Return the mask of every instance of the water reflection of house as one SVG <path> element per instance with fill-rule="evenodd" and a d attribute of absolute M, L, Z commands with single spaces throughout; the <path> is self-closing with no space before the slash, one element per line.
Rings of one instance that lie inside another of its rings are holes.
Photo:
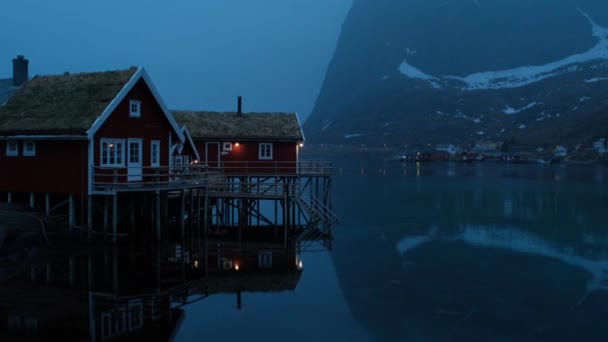
<path fill-rule="evenodd" d="M 176 333 L 184 314 L 183 307 L 212 295 L 232 293 L 236 296 L 237 308 L 242 308 L 243 293 L 260 292 L 294 291 L 302 271 L 302 263 L 296 257 L 296 246 L 281 248 L 265 245 L 254 246 L 225 247 L 223 251 L 212 248 L 198 261 L 177 258 L 170 253 L 161 257 L 161 250 L 154 253 L 122 254 L 115 250 L 87 256 L 62 258 L 44 265 L 32 267 L 29 272 L 1 284 L 0 301 L 0 340 L 85 340 L 96 341 L 130 339 L 157 340 L 168 340 Z M 224 257 L 231 261 L 230 267 L 224 268 Z M 213 267 L 205 267 L 207 261 L 212 261 Z M 189 252 L 182 255 L 195 255 Z M 215 266 L 219 259 L 220 267 Z"/>

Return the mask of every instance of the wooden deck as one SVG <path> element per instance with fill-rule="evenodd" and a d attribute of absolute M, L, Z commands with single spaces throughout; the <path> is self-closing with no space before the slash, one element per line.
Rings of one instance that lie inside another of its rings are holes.
<path fill-rule="evenodd" d="M 334 171 L 332 162 L 315 161 L 285 162 L 260 161 L 258 162 L 223 162 L 220 168 L 210 168 L 206 165 L 196 164 L 180 167 L 143 167 L 137 180 L 129 180 L 128 168 L 94 168 L 93 181 L 93 194 L 111 194 L 121 192 L 137 192 L 168 191 L 190 189 L 196 189 L 208 187 L 214 191 L 222 191 L 225 196 L 254 196 L 264 194 L 266 198 L 280 198 L 285 190 L 266 188 L 248 185 L 243 187 L 243 183 L 236 182 L 226 186 L 225 177 L 290 177 L 294 178 L 332 176 Z M 248 188 L 251 194 L 245 193 Z"/>

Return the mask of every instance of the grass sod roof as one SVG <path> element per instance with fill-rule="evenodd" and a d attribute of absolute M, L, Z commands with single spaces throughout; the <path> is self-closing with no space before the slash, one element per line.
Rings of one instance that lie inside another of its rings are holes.
<path fill-rule="evenodd" d="M 173 110 L 172 113 L 179 124 L 187 126 L 193 139 L 225 139 L 258 140 L 299 141 L 304 140 L 296 113 L 243 113 L 241 116 L 234 112 L 207 112 L 181 111 Z"/>
<path fill-rule="evenodd" d="M 41 76 L 37 76 L 27 82 L 7 101 L 6 105 L 0 108 L 0 132 L 28 134 L 57 133 L 84 134 L 130 79 L 137 70 L 135 67 L 126 70 L 72 74 Z"/>

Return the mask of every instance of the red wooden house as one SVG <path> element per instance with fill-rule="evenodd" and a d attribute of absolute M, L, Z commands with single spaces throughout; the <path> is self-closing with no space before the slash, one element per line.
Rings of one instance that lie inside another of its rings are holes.
<path fill-rule="evenodd" d="M 40 194 L 47 194 L 47 211 L 49 194 L 65 195 L 82 199 L 95 194 L 112 194 L 120 184 L 142 184 L 163 173 L 168 177 L 171 160 L 170 156 L 176 145 L 185 143 L 185 134 L 168 110 L 144 68 L 131 68 L 126 70 L 46 76 L 36 76 L 21 86 L 0 109 L 0 192 L 8 193 L 9 202 L 15 193 L 29 194 L 31 206 Z"/>
<path fill-rule="evenodd" d="M 304 136 L 296 113 L 242 113 L 239 105 L 239 112 L 217 112 L 173 111 L 173 115 L 179 123 L 188 127 L 200 155 L 199 163 L 205 164 L 212 168 L 220 168 L 224 173 L 257 175 L 268 174 L 295 174 L 299 171 L 297 166 L 299 150 L 304 142 Z"/>

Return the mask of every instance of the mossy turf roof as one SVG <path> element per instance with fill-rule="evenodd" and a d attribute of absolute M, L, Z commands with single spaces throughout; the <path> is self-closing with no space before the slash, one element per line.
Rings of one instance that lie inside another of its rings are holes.
<path fill-rule="evenodd" d="M 0 109 L 0 133 L 45 134 L 67 133 L 72 134 L 84 134 L 129 81 L 136 71 L 136 67 L 125 70 L 43 76 L 37 76 L 25 83 Z"/>
<path fill-rule="evenodd" d="M 181 111 L 173 110 L 172 113 L 179 124 L 187 126 L 193 139 L 228 139 L 251 140 L 298 141 L 304 140 L 299 122 L 295 113 L 243 113 L 240 115 L 234 112 L 207 112 Z"/>

